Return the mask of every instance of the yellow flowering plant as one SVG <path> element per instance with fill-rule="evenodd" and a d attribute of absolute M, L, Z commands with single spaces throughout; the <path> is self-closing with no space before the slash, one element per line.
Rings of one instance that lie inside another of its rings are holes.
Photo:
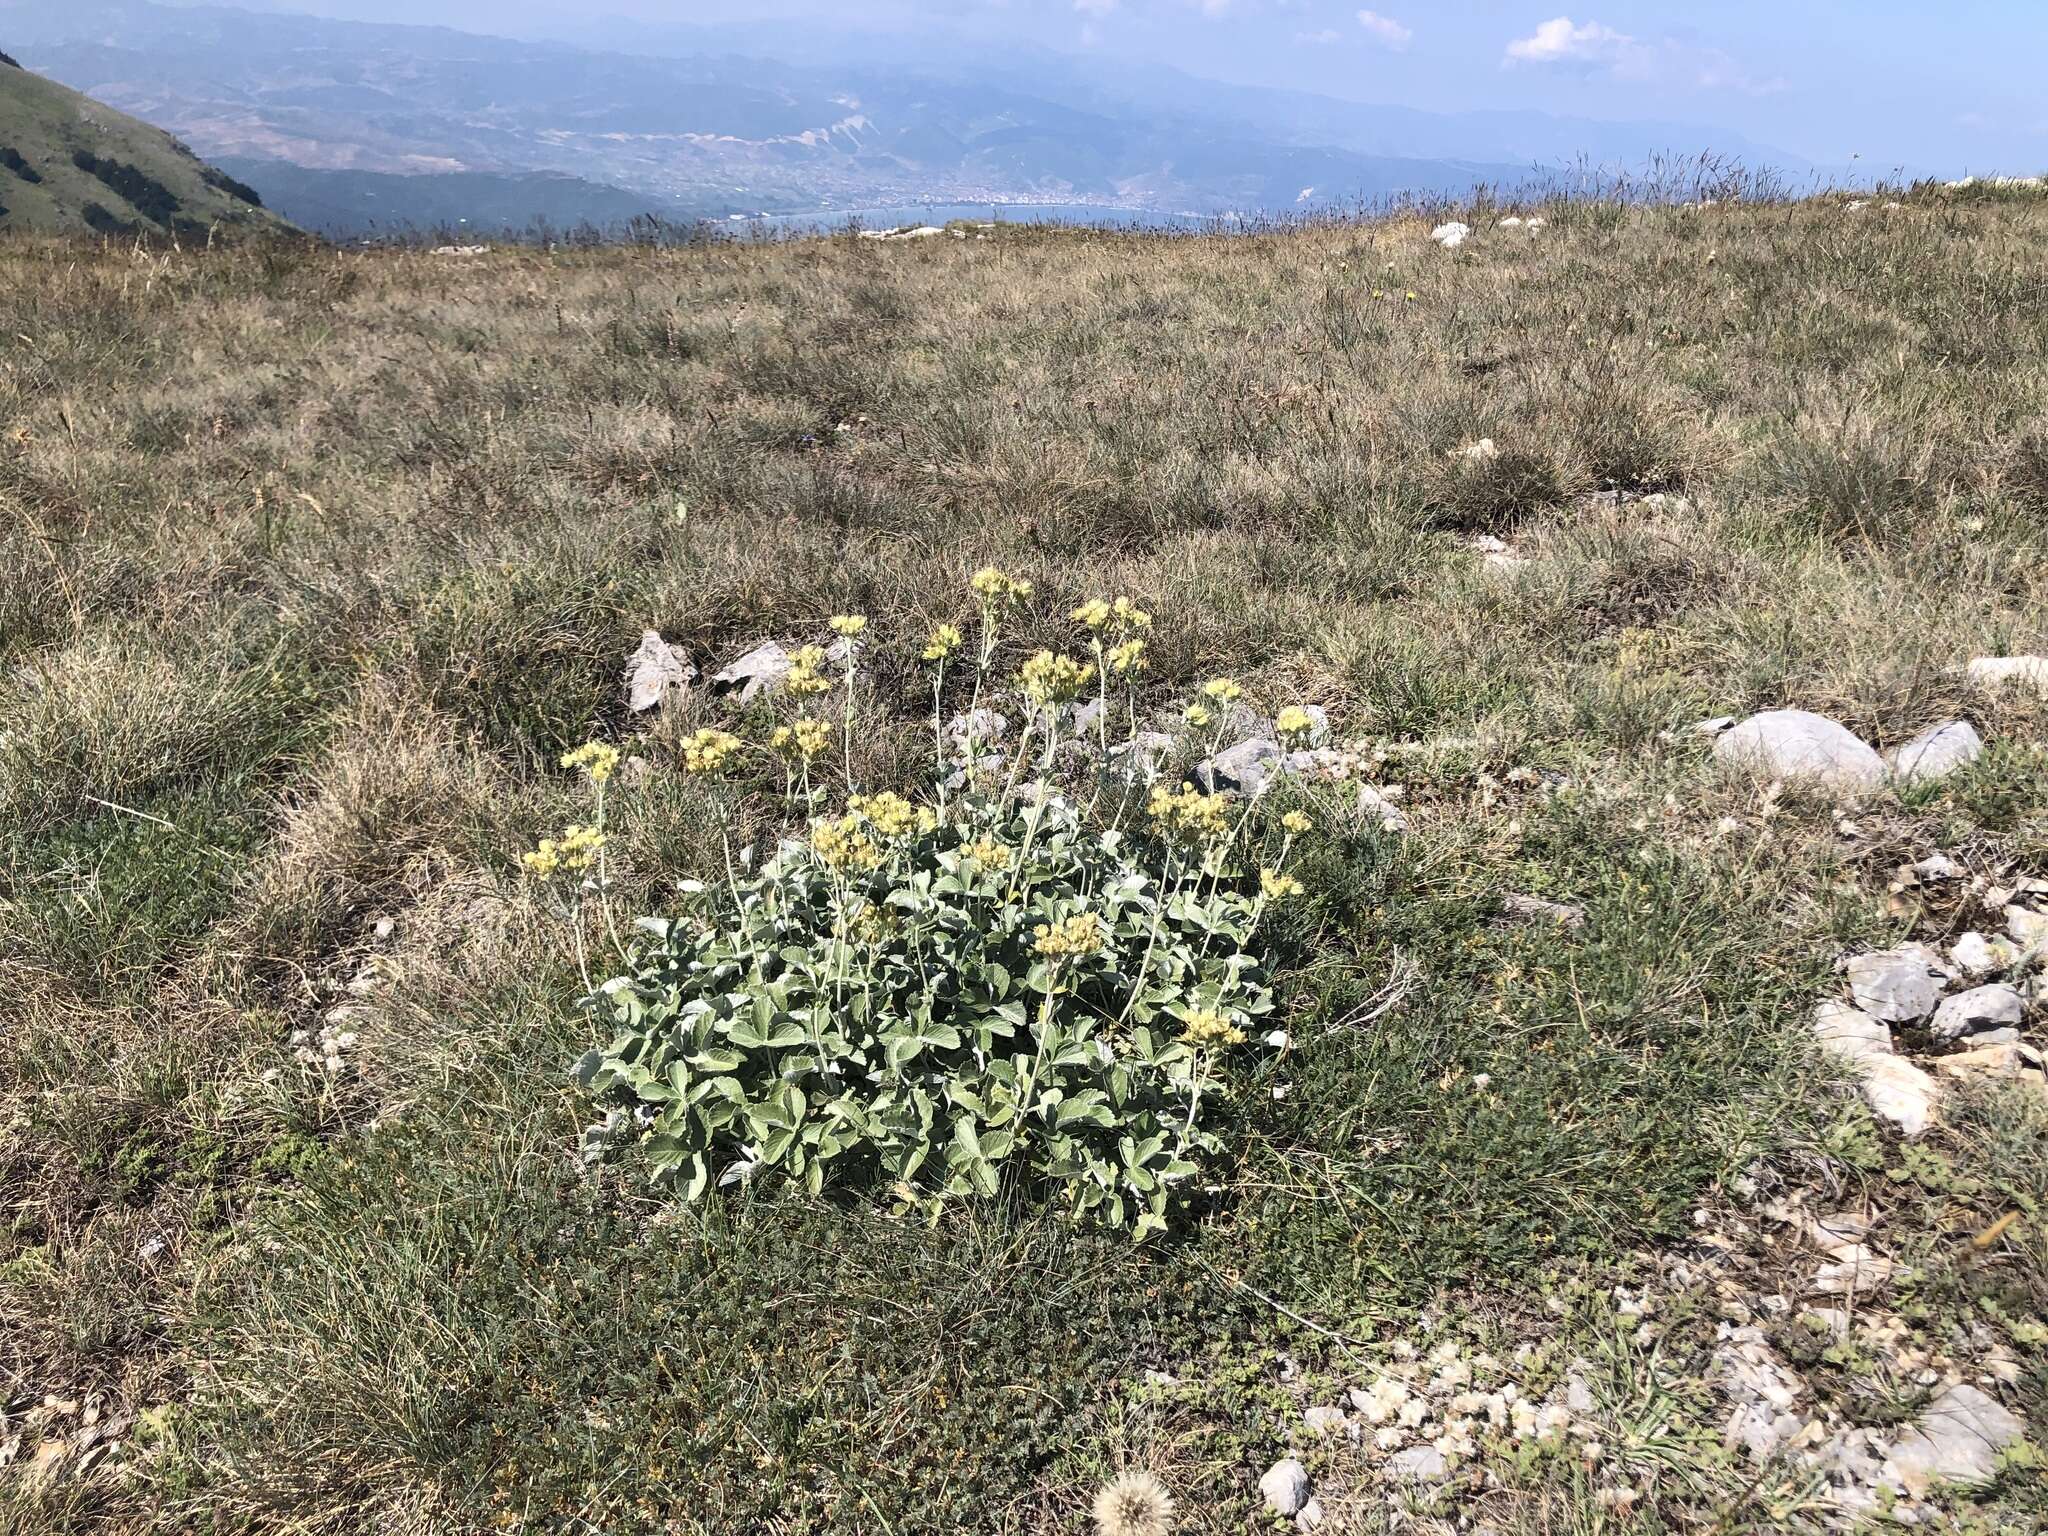
<path fill-rule="evenodd" d="M 1225 1153 L 1217 1118 L 1242 1077 L 1242 1059 L 1274 1003 L 1258 934 L 1268 906 L 1301 893 L 1284 864 L 1306 821 L 1285 820 L 1277 858 L 1251 856 L 1251 806 L 1189 785 L 1124 777 L 1112 791 L 1113 814 L 1063 787 L 1061 750 L 1079 735 L 1076 708 L 1107 710 L 1107 678 L 1135 679 L 1151 616 L 1128 597 L 1083 602 L 1072 617 L 1091 639 L 1088 659 L 1041 649 L 1023 658 L 1011 676 L 1022 723 L 999 772 L 969 773 L 933 803 L 889 790 L 852 788 L 832 809 L 805 790 L 803 827 L 757 864 L 728 865 L 725 881 L 688 884 L 681 910 L 638 923 L 643 937 L 624 972 L 592 988 L 586 1002 L 608 1037 L 579 1064 L 577 1076 L 605 1112 L 584 1138 L 590 1158 L 634 1157 L 662 1184 L 695 1201 L 725 1182 L 762 1177 L 894 1191 L 907 1207 L 1014 1189 L 1048 1197 L 1075 1218 L 1144 1236 L 1162 1229 Z M 998 685 L 992 636 L 1031 586 L 991 566 L 970 583 L 985 623 L 970 712 Z M 946 666 L 964 642 L 959 629 L 940 624 L 927 642 L 942 785 L 949 762 L 942 712 Z M 803 716 L 776 727 L 766 743 L 794 773 L 823 749 L 826 726 Z M 823 676 L 824 657 L 798 652 L 792 674 Z M 1108 782 L 1108 732 L 1094 725 L 1095 761 Z M 1204 690 L 1204 706 L 1234 702 L 1241 688 Z M 738 745 L 706 739 L 714 768 Z M 967 728 L 970 765 L 985 743 Z"/>

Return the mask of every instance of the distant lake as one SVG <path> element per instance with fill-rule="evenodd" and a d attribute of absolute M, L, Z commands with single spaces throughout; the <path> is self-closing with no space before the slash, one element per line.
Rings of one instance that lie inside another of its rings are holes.
<path fill-rule="evenodd" d="M 708 221 L 732 232 L 743 232 L 753 227 L 781 232 L 838 230 L 857 220 L 863 229 L 883 230 L 922 225 L 942 226 L 952 221 L 1015 224 L 1050 223 L 1106 227 L 1201 228 L 1232 221 L 1231 216 L 1182 214 L 1108 207 L 1094 204 L 1028 203 L 931 203 L 716 219 Z"/>

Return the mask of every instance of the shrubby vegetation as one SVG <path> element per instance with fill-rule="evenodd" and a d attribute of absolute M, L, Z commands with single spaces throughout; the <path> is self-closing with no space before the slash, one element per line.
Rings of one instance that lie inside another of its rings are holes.
<path fill-rule="evenodd" d="M 87 150 L 77 150 L 71 158 L 78 168 L 92 175 L 125 200 L 147 220 L 167 227 L 182 206 L 177 196 L 161 183 L 135 166 L 117 160 L 96 156 Z"/>
<path fill-rule="evenodd" d="M 1273 1009 L 1258 937 L 1267 904 L 1301 891 L 1283 865 L 1306 816 L 1288 811 L 1273 864 L 1257 863 L 1255 807 L 1158 780 L 1168 741 L 1138 738 L 1135 691 L 1152 617 L 1126 597 L 1085 603 L 1073 616 L 1091 632 L 1093 662 L 1042 650 L 1024 660 L 1014 691 L 1024 724 L 1007 751 L 977 737 L 1007 723 L 978 701 L 949 731 L 934 714 L 936 802 L 916 805 L 890 790 L 852 795 L 753 870 L 745 859 L 687 887 L 695 910 L 638 924 L 653 936 L 633 957 L 634 969 L 599 986 L 590 1003 L 618 1035 L 579 1066 L 578 1079 L 615 1109 L 585 1140 L 591 1155 L 632 1146 L 661 1181 L 697 1200 L 718 1183 L 785 1171 L 817 1194 L 828 1182 L 887 1188 L 913 1206 L 935 1193 L 992 1196 L 1023 1173 L 1069 1214 L 1146 1234 L 1160 1230 L 1219 1147 L 1212 1100 L 1228 1094 L 1228 1062 Z M 797 804 L 814 809 L 825 793 L 811 772 L 833 732 L 801 713 L 772 733 Z M 982 602 L 973 697 L 989 697 L 1002 612 L 1030 587 L 991 567 L 974 578 Z M 526 857 L 546 877 L 590 869 L 603 843 L 599 828 L 574 827 Z M 686 766 L 711 775 L 729 769 L 739 738 L 707 729 L 683 745 Z M 821 647 L 806 647 L 783 688 L 802 705 L 827 688 Z M 1059 787 L 1063 745 L 1092 762 L 1093 792 L 1082 806 Z M 938 698 L 961 633 L 947 624 L 924 647 Z M 845 690 L 851 698 L 865 617 L 841 616 Z M 568 757 L 603 789 L 617 753 L 596 744 Z M 1234 701 L 1240 685 L 1215 678 L 1207 696 Z"/>

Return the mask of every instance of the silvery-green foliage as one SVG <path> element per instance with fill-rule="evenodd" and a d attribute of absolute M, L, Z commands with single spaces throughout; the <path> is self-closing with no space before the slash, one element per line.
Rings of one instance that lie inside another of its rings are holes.
<path fill-rule="evenodd" d="M 590 1000 L 615 1037 L 580 1063 L 577 1077 L 611 1113 L 585 1137 L 588 1156 L 637 1154 L 658 1182 L 695 1200 L 716 1184 L 775 1173 L 819 1190 L 828 1184 L 889 1189 L 907 1206 L 1024 1183 L 1084 1219 L 1146 1233 L 1158 1229 L 1219 1149 L 1210 1105 L 1230 1090 L 1234 1054 L 1273 1000 L 1249 943 L 1260 903 L 1148 837 L 1089 826 L 1071 802 L 1051 797 L 960 800 L 889 837 L 870 820 L 850 817 L 875 850 L 872 869 L 834 868 L 811 841 L 785 841 L 761 869 L 694 892 L 690 911 L 648 923 L 632 970 L 601 985 Z M 1074 959 L 1046 958 L 1038 932 L 1084 913 L 1098 920 L 1100 948 Z M 1008 850 L 1007 865 L 973 855 L 976 842 Z"/>

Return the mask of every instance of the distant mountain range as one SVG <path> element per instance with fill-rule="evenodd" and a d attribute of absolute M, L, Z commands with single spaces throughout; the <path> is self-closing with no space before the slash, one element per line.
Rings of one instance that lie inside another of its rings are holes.
<path fill-rule="evenodd" d="M 1716 150 L 1800 176 L 1812 169 L 1790 155 L 1676 125 L 1595 123 L 1522 112 L 1424 113 L 1283 91 L 1222 86 L 1161 69 L 1130 69 L 1038 50 L 925 49 L 906 59 L 900 39 L 792 37 L 765 29 L 593 28 L 575 41 L 514 41 L 436 28 L 341 22 L 290 14 L 124 0 L 0 0 L 0 43 L 35 68 L 178 134 L 302 223 L 338 234 L 408 224 L 522 225 L 531 217 L 610 224 L 644 211 L 672 218 L 839 214 L 925 202 L 1059 204 L 1198 215 L 1312 209 L 1513 184 L 1578 161 L 1634 166 L 1653 154 Z"/>
<path fill-rule="evenodd" d="M 203 163 L 167 133 L 20 67 L 11 56 L 0 52 L 0 228 L 48 233 L 87 232 L 120 236 L 143 234 L 204 241 L 219 229 L 248 230 L 279 227 L 275 217 L 261 207 L 258 194 L 236 178 Z"/>

